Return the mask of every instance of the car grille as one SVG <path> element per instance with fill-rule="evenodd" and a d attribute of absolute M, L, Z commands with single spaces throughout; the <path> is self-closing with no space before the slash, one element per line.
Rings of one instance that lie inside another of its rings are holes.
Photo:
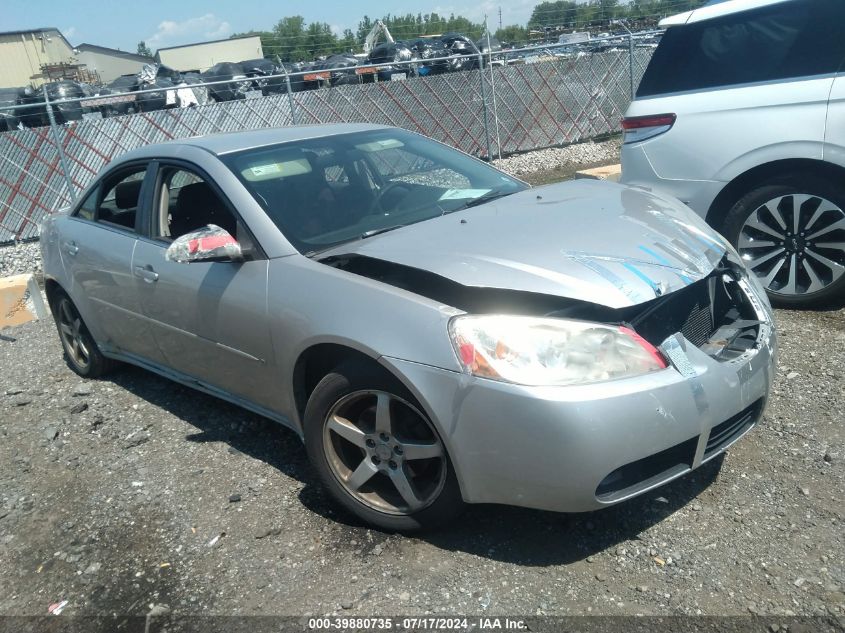
<path fill-rule="evenodd" d="M 640 311 L 629 319 L 630 326 L 652 344 L 659 347 L 669 336 L 679 332 L 693 345 L 700 348 L 708 345 L 720 328 L 729 327 L 736 323 L 744 323 L 743 329 L 753 328 L 759 322 L 757 313 L 748 296 L 735 279 L 735 274 L 726 267 L 720 266 L 708 276 L 686 287 L 645 304 Z M 740 342 L 744 347 L 753 346 L 757 335 L 751 331 L 750 336 Z M 731 341 L 731 353 L 722 355 L 718 360 L 725 360 L 740 353 Z"/>
<path fill-rule="evenodd" d="M 705 450 L 703 459 L 706 460 L 736 440 L 755 424 L 762 409 L 762 400 L 759 400 L 746 409 L 722 423 L 712 428 L 709 435 Z"/>

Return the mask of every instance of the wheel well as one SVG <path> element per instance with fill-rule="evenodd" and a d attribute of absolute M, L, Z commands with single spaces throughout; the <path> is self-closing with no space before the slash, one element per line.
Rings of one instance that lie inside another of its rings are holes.
<path fill-rule="evenodd" d="M 799 174 L 810 174 L 815 177 L 841 181 L 845 178 L 845 168 L 824 161 L 811 159 L 788 159 L 768 163 L 755 167 L 738 176 L 725 186 L 713 202 L 708 212 L 706 219 L 709 224 L 717 230 L 721 230 L 726 216 L 735 203 L 757 186 L 786 177 L 794 177 Z"/>
<path fill-rule="evenodd" d="M 65 292 L 58 282 L 52 279 L 45 279 L 45 293 L 51 310 L 53 309 L 54 303 L 60 294 L 66 294 Z"/>
<path fill-rule="evenodd" d="M 301 421 L 304 417 L 305 408 L 313 390 L 322 379 L 335 368 L 343 362 L 355 360 L 384 369 L 375 359 L 362 352 L 346 346 L 337 344 L 319 344 L 311 347 L 302 352 L 294 365 L 293 378 L 293 390 L 297 412 Z"/>

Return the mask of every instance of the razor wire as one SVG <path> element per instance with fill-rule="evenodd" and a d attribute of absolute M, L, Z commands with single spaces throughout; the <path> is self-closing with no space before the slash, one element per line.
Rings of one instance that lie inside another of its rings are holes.
<path fill-rule="evenodd" d="M 584 141 L 620 131 L 621 120 L 652 53 L 652 49 L 631 47 L 627 50 L 621 47 L 601 52 L 556 54 L 538 48 L 523 63 L 510 65 L 482 64 L 475 70 L 407 78 L 402 81 L 385 81 L 320 88 L 188 107 L 134 113 L 0 133 L 0 244 L 39 237 L 39 224 L 45 216 L 69 205 L 111 160 L 132 149 L 153 143 L 216 133 L 309 124 L 362 122 L 394 126 L 421 133 L 482 159 Z"/>

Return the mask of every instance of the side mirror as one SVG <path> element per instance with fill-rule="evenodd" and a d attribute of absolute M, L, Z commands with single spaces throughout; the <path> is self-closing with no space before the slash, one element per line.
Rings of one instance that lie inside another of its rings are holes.
<path fill-rule="evenodd" d="M 244 258 L 241 246 L 233 236 L 217 225 L 210 224 L 200 229 L 183 235 L 174 240 L 167 249 L 165 255 L 165 260 L 181 263 L 204 262 L 242 262 Z"/>

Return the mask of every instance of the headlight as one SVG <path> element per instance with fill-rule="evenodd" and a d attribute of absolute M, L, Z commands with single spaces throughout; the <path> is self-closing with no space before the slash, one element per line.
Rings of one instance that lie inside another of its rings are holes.
<path fill-rule="evenodd" d="M 476 376 L 524 385 L 543 386 L 557 386 L 592 383 L 640 375 L 666 368 L 667 364 L 657 349 L 629 328 L 574 320 L 517 316 L 492 315 L 488 316 L 462 316 L 454 318 L 449 325 L 451 339 L 463 370 Z"/>

